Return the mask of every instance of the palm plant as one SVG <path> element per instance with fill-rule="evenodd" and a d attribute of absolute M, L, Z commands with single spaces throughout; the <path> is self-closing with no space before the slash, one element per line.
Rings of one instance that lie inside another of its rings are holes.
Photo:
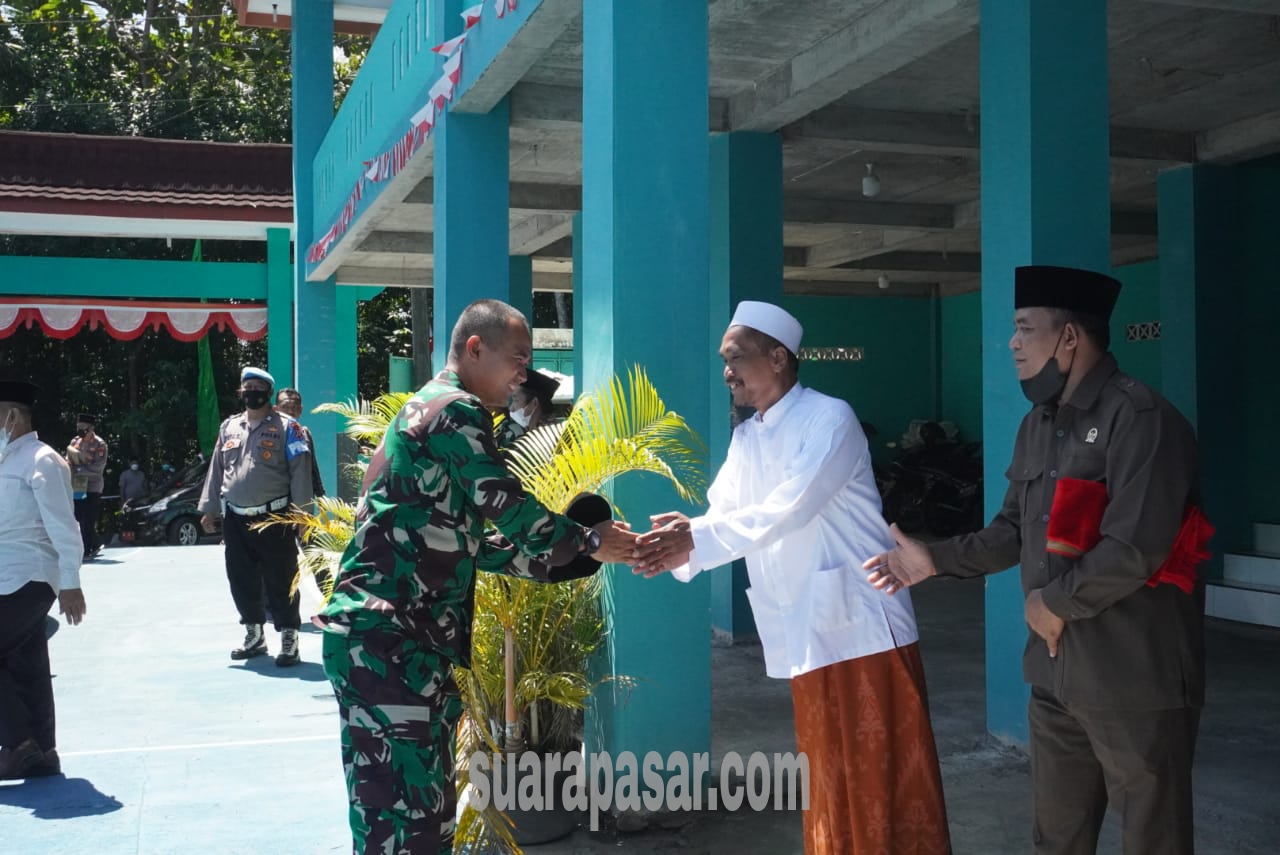
<path fill-rule="evenodd" d="M 482 572 L 477 579 L 470 669 L 454 668 L 465 707 L 456 750 L 458 791 L 465 794 L 469 783 L 467 760 L 476 752 L 512 754 L 528 748 L 545 753 L 575 750 L 581 745 L 582 710 L 598 683 L 589 677 L 589 662 L 606 638 L 606 625 L 601 606 L 602 576 L 549 585 Z M 543 426 L 521 437 L 510 451 L 510 468 L 527 490 L 549 508 L 561 513 L 580 492 L 599 492 L 624 473 L 646 472 L 663 477 L 685 501 L 699 502 L 705 487 L 705 444 L 680 416 L 668 409 L 643 370 L 635 367 L 624 380 L 616 377 L 598 393 L 581 398 L 565 422 Z M 302 527 L 307 544 L 299 573 L 314 574 L 324 596 L 330 595 L 327 579 L 335 578 L 343 550 L 354 534 L 354 505 L 328 497 L 319 501 L 319 515 L 283 514 L 279 520 Z M 465 800 L 455 839 L 459 851 L 519 852 L 509 821 L 491 803 L 484 812 L 474 810 Z M 365 445 L 376 445 L 409 394 L 384 394 L 372 402 L 321 405 L 316 411 L 337 413 L 347 419 L 346 433 Z M 629 687 L 633 681 L 616 675 L 609 679 Z"/>

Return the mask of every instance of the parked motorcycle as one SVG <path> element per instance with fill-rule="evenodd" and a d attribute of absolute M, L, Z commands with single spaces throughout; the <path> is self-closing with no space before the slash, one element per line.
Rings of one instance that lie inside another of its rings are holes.
<path fill-rule="evenodd" d="M 935 422 L 920 423 L 914 443 L 905 446 L 889 466 L 882 494 L 886 519 L 897 524 L 904 532 L 945 537 L 979 529 L 983 524 L 982 469 L 981 443 L 960 443 L 947 437 L 942 427 Z"/>

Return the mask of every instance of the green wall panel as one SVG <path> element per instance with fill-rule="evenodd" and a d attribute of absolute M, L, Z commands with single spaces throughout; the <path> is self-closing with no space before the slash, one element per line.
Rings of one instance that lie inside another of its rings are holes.
<path fill-rule="evenodd" d="M 793 313 L 804 327 L 803 347 L 857 346 L 864 349 L 862 362 L 805 361 L 801 366 L 801 383 L 849 402 L 861 420 L 873 424 L 880 434 L 872 443 L 874 456 L 881 459 L 892 454 L 884 444 L 899 439 L 911 419 L 935 418 L 935 338 L 932 331 L 933 301 L 926 298 L 844 298 L 809 296 L 790 296 L 783 299 L 783 306 Z"/>
<path fill-rule="evenodd" d="M 979 291 L 941 299 L 940 374 L 941 419 L 956 423 L 962 441 L 980 441 L 982 437 L 982 348 L 981 299 Z M 1010 362 L 1009 370 L 1012 378 L 1013 368 Z"/>
<path fill-rule="evenodd" d="M 1162 352 L 1160 340 L 1126 341 L 1126 326 L 1149 323 L 1161 320 L 1159 265 L 1157 260 L 1115 268 L 1112 273 L 1123 285 L 1112 319 L 1111 330 L 1112 338 L 1111 349 L 1123 370 L 1156 390 L 1162 390 Z"/>

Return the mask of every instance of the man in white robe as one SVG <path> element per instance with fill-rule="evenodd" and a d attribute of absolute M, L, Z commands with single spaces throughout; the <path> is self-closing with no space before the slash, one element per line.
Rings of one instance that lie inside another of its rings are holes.
<path fill-rule="evenodd" d="M 751 587 L 747 590 L 770 677 L 791 680 L 799 749 L 808 756 L 811 805 L 805 816 L 806 853 L 945 853 L 950 851 L 942 789 L 911 602 L 882 596 L 861 572 L 862 561 L 893 546 L 874 480 L 867 441 L 849 404 L 799 385 L 797 368 L 802 327 L 788 312 L 768 303 L 742 302 L 719 346 L 734 405 L 754 408 L 756 413 L 735 429 L 726 460 L 708 493 L 708 512 L 692 519 L 674 511 L 652 517 L 654 529 L 639 539 L 635 572 L 651 577 L 666 571 L 685 583 L 702 571 L 746 558 Z"/>

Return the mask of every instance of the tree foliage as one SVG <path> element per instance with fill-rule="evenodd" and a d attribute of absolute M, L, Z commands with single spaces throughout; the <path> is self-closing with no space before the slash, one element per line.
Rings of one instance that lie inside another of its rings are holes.
<path fill-rule="evenodd" d="M 291 142 L 290 32 L 239 26 L 230 0 L 0 0 L 0 129 L 231 142 Z M 36 410 L 37 427 L 57 447 L 68 441 L 77 411 L 100 415 L 99 430 L 109 443 L 108 492 L 115 488 L 115 474 L 136 458 L 151 470 L 163 463 L 179 466 L 196 455 L 197 346 L 152 331 L 131 342 L 114 341 L 103 330 L 85 331 L 68 340 L 47 339 L 38 329 L 22 330 L 0 342 L 0 375 L 33 378 L 44 390 Z M 12 236 L 0 236 L 0 255 L 190 260 L 194 241 Z M 210 333 L 218 393 L 223 415 L 240 410 L 235 393 L 242 364 L 265 364 L 266 342 L 245 343 L 216 330 Z M 367 48 L 367 39 L 338 35 L 335 53 L 335 109 L 348 89 Z M 265 261 L 263 242 L 204 242 L 204 261 Z"/>

